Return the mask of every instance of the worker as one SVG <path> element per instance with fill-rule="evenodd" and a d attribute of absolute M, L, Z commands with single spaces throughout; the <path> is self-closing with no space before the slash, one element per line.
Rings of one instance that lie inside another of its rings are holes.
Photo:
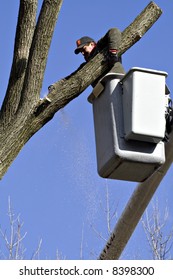
<path fill-rule="evenodd" d="M 84 57 L 85 61 L 87 62 L 91 59 L 98 53 L 99 53 L 105 45 L 107 48 L 107 56 L 110 67 L 110 68 L 109 72 L 126 74 L 125 73 L 124 68 L 123 69 L 121 56 L 118 55 L 119 48 L 121 43 L 121 34 L 120 30 L 116 28 L 113 28 L 108 31 L 104 37 L 102 37 L 96 44 L 96 41 L 90 37 L 86 36 L 83 37 L 77 40 L 76 43 L 77 47 L 74 52 L 77 54 L 81 53 Z M 99 77 L 91 86 L 95 86 L 98 81 L 101 77 Z M 103 77 L 107 72 L 102 75 Z"/>
<path fill-rule="evenodd" d="M 81 53 L 83 55 L 86 62 L 81 64 L 79 68 L 74 72 L 65 78 L 66 81 L 68 79 L 73 75 L 91 59 L 105 47 L 107 46 L 107 57 L 109 64 L 110 68 L 109 72 L 126 74 L 125 73 L 125 72 L 121 62 L 122 62 L 121 56 L 118 55 L 119 48 L 121 43 L 121 34 L 120 30 L 116 28 L 112 28 L 106 33 L 104 37 L 103 37 L 97 42 L 93 39 L 87 36 L 85 36 L 77 40 L 76 43 L 77 46 L 74 52 L 77 54 Z M 106 73 L 104 73 L 97 79 L 92 83 L 93 88 L 101 78 L 109 71 L 106 71 Z M 53 84 L 48 87 L 49 93 L 54 89 L 54 84 Z"/>

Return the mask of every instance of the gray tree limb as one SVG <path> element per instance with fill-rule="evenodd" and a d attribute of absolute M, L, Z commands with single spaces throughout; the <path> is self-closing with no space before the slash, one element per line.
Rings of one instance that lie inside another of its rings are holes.
<path fill-rule="evenodd" d="M 6 123 L 11 121 L 15 114 L 18 108 L 21 96 L 21 91 L 22 91 L 25 74 L 28 61 L 29 53 L 32 41 L 36 23 L 36 19 L 37 5 L 38 0 L 21 0 L 20 3 L 18 20 L 16 30 L 15 44 L 14 48 L 13 61 L 7 90 L 1 110 L 1 124 Z"/>

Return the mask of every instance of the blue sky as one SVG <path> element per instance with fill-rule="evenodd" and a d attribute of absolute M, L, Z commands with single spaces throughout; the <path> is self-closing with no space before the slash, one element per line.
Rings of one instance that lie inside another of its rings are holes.
<path fill-rule="evenodd" d="M 24 223 L 23 232 L 28 231 L 24 243 L 26 250 L 25 256 L 29 260 L 41 237 L 43 241 L 40 255 L 41 259 L 56 259 L 56 249 L 67 259 L 79 259 L 81 240 L 83 245 L 82 255 L 83 259 L 96 259 L 106 242 L 98 237 L 93 228 L 105 237 L 107 236 L 105 209 L 106 205 L 106 190 L 108 186 L 110 197 L 110 202 L 116 210 L 119 217 L 137 184 L 138 183 L 103 179 L 98 176 L 97 172 L 92 107 L 86 100 L 92 89 L 90 86 L 81 96 L 74 100 L 62 110 L 26 144 L 0 183 L 0 226 L 9 232 L 9 226 L 7 214 L 8 198 L 10 196 L 14 212 L 21 215 L 21 219 Z M 126 0 L 116 1 L 112 0 L 102 1 L 97 0 L 93 1 L 89 0 L 84 3 L 78 0 L 69 1 L 64 0 L 54 34 L 49 54 L 45 76 L 41 93 L 41 97 L 47 93 L 47 87 L 52 83 L 66 76 L 75 70 L 83 61 L 82 55 L 74 55 L 75 41 L 82 36 L 88 35 L 98 40 L 112 27 L 117 27 L 123 31 L 147 5 L 150 1 Z M 123 64 L 126 71 L 135 66 L 159 70 L 168 72 L 167 84 L 171 91 L 173 90 L 172 82 L 173 76 L 172 49 L 173 1 L 157 0 L 156 3 L 164 10 L 161 17 L 140 41 L 123 55 Z M 1 2 L 0 19 L 0 59 L 1 63 L 0 80 L 1 93 L 0 98 L 1 104 L 6 90 L 12 60 L 13 48 L 19 1 L 6 0 Z M 136 258 L 146 259 L 151 257 L 149 251 L 141 225 L 139 224 L 121 257 L 125 259 L 132 259 Z M 168 228 L 172 226 L 172 218 L 173 208 L 171 198 L 173 194 L 172 169 L 171 167 L 154 196 L 158 198 L 160 207 L 164 209 L 167 200 L 170 215 L 168 223 Z M 0 240 L 0 249 L 5 250 L 1 238 Z M 42 1 L 38 1 L 40 6 Z"/>

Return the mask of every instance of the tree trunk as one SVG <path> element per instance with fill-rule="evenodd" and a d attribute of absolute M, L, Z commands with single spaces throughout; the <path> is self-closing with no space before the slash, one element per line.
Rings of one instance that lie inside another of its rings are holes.
<path fill-rule="evenodd" d="M 37 0 L 21 0 L 20 2 L 18 22 L 16 32 L 14 55 L 12 67 L 8 86 L 5 98 L 0 113 L 0 177 L 1 179 L 11 164 L 27 141 L 44 125 L 53 117 L 56 112 L 82 93 L 92 82 L 107 70 L 109 70 L 109 66 L 105 58 L 106 47 L 83 67 L 69 76 L 61 80 L 56 83 L 53 90 L 42 100 L 39 98 L 50 44 L 56 22 L 63 0 L 44 0 L 42 6 L 37 24 L 35 24 L 36 16 Z M 162 11 L 154 2 L 150 2 L 149 4 L 142 12 L 122 33 L 122 43 L 120 49 L 120 54 L 124 53 L 144 35 L 160 16 Z"/>

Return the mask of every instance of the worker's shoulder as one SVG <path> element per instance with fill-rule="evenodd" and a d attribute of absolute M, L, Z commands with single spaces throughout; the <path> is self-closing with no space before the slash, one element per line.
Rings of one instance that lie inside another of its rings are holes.
<path fill-rule="evenodd" d="M 99 47 L 103 45 L 105 45 L 105 43 L 109 42 L 109 40 L 115 37 L 121 33 L 120 29 L 116 28 L 118 27 L 112 27 L 114 28 L 110 28 L 105 34 L 105 35 L 98 40 L 97 45 Z"/>

